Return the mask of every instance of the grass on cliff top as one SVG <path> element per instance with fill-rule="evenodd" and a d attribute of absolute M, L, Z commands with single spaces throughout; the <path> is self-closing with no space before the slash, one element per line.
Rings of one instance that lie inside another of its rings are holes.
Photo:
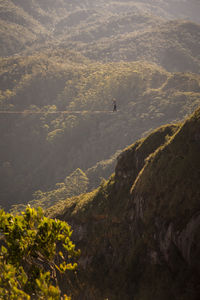
<path fill-rule="evenodd" d="M 144 198 L 146 203 L 145 212 L 145 216 L 146 220 L 152 221 L 155 216 L 161 216 L 170 222 L 173 220 L 177 226 L 182 227 L 200 208 L 199 200 L 200 198 L 200 192 L 199 188 L 200 184 L 200 161 L 199 157 L 200 143 L 200 136 L 199 132 L 200 124 L 200 109 L 198 109 L 192 116 L 185 121 L 179 129 L 165 145 L 157 149 L 154 154 L 150 156 L 148 162 L 140 173 L 139 177 L 132 188 L 132 195 Z"/>

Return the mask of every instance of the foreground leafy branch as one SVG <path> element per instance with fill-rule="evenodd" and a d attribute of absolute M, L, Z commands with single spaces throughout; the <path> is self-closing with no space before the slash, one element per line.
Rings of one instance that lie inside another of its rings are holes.
<path fill-rule="evenodd" d="M 61 299 L 61 293 L 58 285 L 57 278 L 57 273 L 63 273 L 69 270 L 75 270 L 77 267 L 76 259 L 81 252 L 75 250 L 75 246 L 70 238 L 72 233 L 70 226 L 63 221 L 46 218 L 41 208 L 35 209 L 28 206 L 22 215 L 14 216 L 0 209 L 0 242 L 1 246 L 0 253 L 0 293 L 4 299 Z M 69 299 L 66 295 L 64 299 Z"/>

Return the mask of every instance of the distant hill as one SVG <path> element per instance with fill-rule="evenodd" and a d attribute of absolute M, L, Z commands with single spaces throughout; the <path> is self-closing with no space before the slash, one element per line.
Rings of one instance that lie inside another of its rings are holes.
<path fill-rule="evenodd" d="M 27 12 L 20 6 L 15 5 L 15 1 L 8 0 L 0 1 L 0 25 L 1 23 L 0 32 L 0 56 L 7 56 L 15 54 L 20 52 L 30 47 L 35 43 L 42 43 L 48 34 L 48 32 L 41 24 L 41 23 Z M 25 1 L 28 3 L 31 1 Z"/>
<path fill-rule="evenodd" d="M 95 42 L 91 45 L 84 45 L 79 47 L 79 49 L 83 54 L 91 59 L 106 61 L 122 61 L 120 60 L 131 61 L 144 60 L 157 63 L 169 71 L 180 71 L 182 72 L 187 71 L 199 73 L 200 67 L 200 59 L 199 55 L 200 45 L 200 25 L 185 21 L 171 21 L 164 23 L 158 23 L 142 30 L 130 32 L 125 35 L 117 36 L 117 38 L 112 37 L 112 39 L 105 39 Z"/>
<path fill-rule="evenodd" d="M 144 60 L 157 63 L 170 71 L 184 71 L 199 72 L 200 62 L 199 54 L 200 32 L 199 17 L 200 5 L 196 0 L 184 1 L 177 0 L 159 1 L 107 1 L 103 0 L 99 1 L 84 0 L 70 1 L 58 0 L 56 3 L 50 0 L 44 1 L 32 0 L 28 2 L 24 0 L 16 1 L 6 0 L 0 2 L 0 13 L 1 21 L 0 39 L 1 43 L 0 50 L 0 56 L 7 56 L 21 54 L 25 55 L 46 49 L 71 49 L 81 53 L 89 58 L 93 60 L 106 62 L 111 61 L 133 61 Z"/>
<path fill-rule="evenodd" d="M 199 12 L 200 8 L 200 4 L 198 0 L 194 0 L 188 1 L 189 0 L 184 1 L 180 0 L 175 0 L 160 1 L 154 0 L 148 1 L 150 0 L 142 1 L 143 5 L 143 8 L 147 6 L 150 11 L 155 14 L 162 15 L 171 19 L 185 19 L 190 20 L 194 22 L 200 23 L 200 17 Z"/>
<path fill-rule="evenodd" d="M 199 207 L 200 186 L 199 177 L 200 163 L 199 159 L 200 141 L 199 131 L 200 121 L 200 108 L 192 116 L 182 123 L 160 127 L 145 138 L 136 142 L 125 150 L 119 155 L 115 173 L 107 182 L 102 183 L 100 187 L 91 193 L 68 199 L 59 206 L 54 206 L 49 212 L 51 216 L 70 222 L 74 229 L 74 240 L 81 249 L 79 276 L 79 285 L 71 289 L 75 299 L 79 299 L 79 295 L 84 299 L 102 299 L 102 297 L 112 299 L 157 299 L 185 299 L 197 300 L 200 294 L 199 283 L 200 266 L 198 261 L 200 248 L 199 239 L 200 222 Z"/>

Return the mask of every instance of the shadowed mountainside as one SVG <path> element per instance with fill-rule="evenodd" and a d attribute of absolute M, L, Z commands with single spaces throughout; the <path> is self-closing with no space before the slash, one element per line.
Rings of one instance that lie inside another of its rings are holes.
<path fill-rule="evenodd" d="M 92 193 L 66 200 L 61 206 L 54 206 L 49 212 L 58 218 L 70 222 L 74 229 L 74 239 L 83 252 L 80 261 L 80 286 L 73 291 L 74 299 L 79 299 L 79 294 L 84 299 L 100 299 L 104 298 L 113 299 L 167 299 L 172 298 L 197 300 L 200 294 L 199 281 L 200 268 L 199 263 L 199 253 L 200 249 L 199 238 L 200 221 L 199 210 L 200 185 L 199 176 L 200 163 L 199 159 L 200 141 L 199 131 L 200 125 L 200 108 L 194 114 L 183 123 L 161 127 L 152 133 L 148 137 L 138 141 L 120 154 L 115 172 L 107 182 L 102 183 L 100 187 Z"/>

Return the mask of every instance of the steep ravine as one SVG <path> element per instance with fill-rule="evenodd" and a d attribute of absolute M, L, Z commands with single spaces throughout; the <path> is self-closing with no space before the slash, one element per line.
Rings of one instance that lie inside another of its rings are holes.
<path fill-rule="evenodd" d="M 119 155 L 115 172 L 107 182 L 103 182 L 99 188 L 91 193 L 66 200 L 65 207 L 60 210 L 55 206 L 52 211 L 56 217 L 65 220 L 71 224 L 74 231 L 73 236 L 76 243 L 82 252 L 79 264 L 78 281 L 72 289 L 73 299 L 114 299 L 141 300 L 158 299 L 167 300 L 171 298 L 178 300 L 197 300 L 200 296 L 200 265 L 199 261 L 200 253 L 200 167 L 200 108 L 193 115 L 182 124 L 164 126 L 150 134 L 147 138 L 140 140 L 125 150 Z M 62 280 L 63 292 L 68 289 Z"/>

